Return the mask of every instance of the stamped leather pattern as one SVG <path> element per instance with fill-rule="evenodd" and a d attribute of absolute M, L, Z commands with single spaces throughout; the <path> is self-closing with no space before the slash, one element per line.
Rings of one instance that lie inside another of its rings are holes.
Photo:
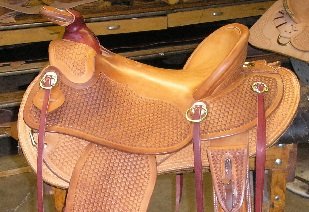
<path fill-rule="evenodd" d="M 71 180 L 66 203 L 66 211 L 115 211 L 138 212 L 147 210 L 147 206 L 155 184 L 156 176 L 156 165 L 154 156 L 133 154 L 121 152 L 116 150 L 109 149 L 95 144 L 90 144 L 85 153 L 79 161 L 74 170 L 73 177 Z"/>
<path fill-rule="evenodd" d="M 187 143 L 191 140 L 186 137 L 191 137 L 189 124 L 182 113 L 173 105 L 156 100 L 148 99 L 138 96 L 132 91 L 125 86 L 113 81 L 105 76 L 104 74 L 100 74 L 93 85 L 89 87 L 80 89 L 76 89 L 65 84 L 60 81 L 59 85 L 65 96 L 66 100 L 62 106 L 56 110 L 48 114 L 47 121 L 47 130 L 71 135 L 103 145 L 112 146 L 119 149 L 136 152 L 140 149 L 154 153 L 159 152 L 161 148 L 164 151 L 170 147 L 176 146 L 180 143 Z M 34 123 L 34 127 L 38 127 L 38 123 L 40 111 L 32 104 L 29 111 L 25 108 L 24 115 L 25 119 Z M 27 103 L 31 104 L 31 97 Z"/>

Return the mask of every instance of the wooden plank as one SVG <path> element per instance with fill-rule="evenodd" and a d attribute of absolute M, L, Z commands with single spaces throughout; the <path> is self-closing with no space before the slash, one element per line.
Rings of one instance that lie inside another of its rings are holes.
<path fill-rule="evenodd" d="M 24 91 L 14 91 L 16 92 L 2 93 L 0 95 L 0 108 L 5 108 L 10 107 L 19 106 L 20 103 L 24 93 Z"/>
<path fill-rule="evenodd" d="M 0 76 L 4 76 L 20 74 L 33 73 L 38 72 L 44 68 L 48 63 L 47 61 L 42 62 L 38 62 L 26 63 L 23 61 L 16 61 L 18 62 L 4 63 L 0 63 Z"/>
<path fill-rule="evenodd" d="M 0 125 L 0 138 L 6 137 L 10 137 L 10 136 L 16 140 L 18 140 L 18 136 L 17 123 L 16 121 L 12 122 L 6 123 Z"/>
<path fill-rule="evenodd" d="M 204 10 L 195 10 L 193 11 L 187 11 L 172 13 L 167 15 L 168 19 L 168 27 L 172 27 L 183 26 L 192 24 L 196 24 L 201 23 L 201 20 L 200 20 L 203 14 Z"/>
<path fill-rule="evenodd" d="M 265 2 L 253 3 L 231 6 L 224 7 L 212 8 L 205 10 L 204 9 L 203 15 L 201 19 L 202 22 L 210 22 L 223 20 L 241 18 L 255 16 L 262 15 L 274 2 L 272 1 L 268 1 L 270 2 Z"/>
<path fill-rule="evenodd" d="M 212 8 L 198 10 L 190 11 L 185 11 L 168 14 L 168 27 L 184 26 L 186 25 L 204 23 L 217 21 L 224 20 L 240 18 L 255 16 L 262 15 L 275 1 L 267 1 L 265 2 L 249 3 L 231 6 L 227 6 Z"/>
<path fill-rule="evenodd" d="M 287 170 L 289 167 L 290 158 L 289 160 L 290 152 L 291 151 L 292 151 L 294 147 L 292 144 L 289 144 L 282 147 L 275 146 L 271 147 L 266 150 L 266 163 L 265 165 L 266 169 L 274 169 Z M 255 169 L 255 157 L 250 159 L 250 170 Z"/>
<path fill-rule="evenodd" d="M 11 45 L 23 43 L 27 43 L 53 40 L 59 38 L 63 35 L 64 29 L 64 27 L 56 26 L 50 26 L 46 27 L 28 28 L 24 29 L 12 30 L 2 31 L 0 34 L 0 46 Z"/>
<path fill-rule="evenodd" d="M 54 187 L 53 188 L 54 196 L 55 208 L 57 212 L 62 212 L 64 208 L 67 192 L 67 190 L 66 189 L 62 189 Z"/>
<path fill-rule="evenodd" d="M 18 168 L 9 170 L 3 171 L 0 172 L 0 178 L 3 177 L 7 177 L 16 175 L 26 173 L 32 172 L 32 170 L 30 166 L 28 166 L 26 167 Z"/>
<path fill-rule="evenodd" d="M 167 20 L 165 16 L 161 16 L 163 17 L 136 18 L 120 20 L 96 22 L 88 24 L 88 27 L 97 35 L 117 34 L 143 31 L 156 30 L 161 30 L 167 28 Z M 22 43 L 27 43 L 54 40 L 58 38 L 61 38 L 64 32 L 64 27 L 58 26 L 47 26 L 45 27 L 27 28 L 23 29 L 2 31 L 0 33 L 0 46 L 11 45 Z"/>
<path fill-rule="evenodd" d="M 271 198 L 270 207 L 270 212 L 280 212 L 284 211 L 285 206 L 286 194 L 286 181 L 287 171 L 279 170 L 271 170 L 271 174 L 270 191 L 270 200 Z"/>
<path fill-rule="evenodd" d="M 136 18 L 120 20 L 109 21 L 103 22 L 90 23 L 89 22 L 88 27 L 97 35 L 118 34 L 123 33 L 138 32 L 143 31 L 158 30 L 167 29 L 167 20 L 166 16 L 158 16 L 160 17 L 140 18 Z"/>
<path fill-rule="evenodd" d="M 143 59 L 151 57 L 155 57 L 162 56 L 169 54 L 175 54 L 185 52 L 191 52 L 196 48 L 198 44 L 186 44 L 188 45 L 183 45 L 171 46 L 155 48 L 148 49 L 142 50 L 133 51 L 120 53 L 123 56 L 128 57 L 132 59 Z"/>

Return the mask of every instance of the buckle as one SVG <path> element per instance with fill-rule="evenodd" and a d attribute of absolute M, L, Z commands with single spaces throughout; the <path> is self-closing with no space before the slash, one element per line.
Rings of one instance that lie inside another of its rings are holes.
<path fill-rule="evenodd" d="M 37 148 L 38 143 L 35 139 L 33 133 L 34 135 L 34 131 L 31 129 L 30 133 L 29 131 L 29 135 L 31 142 L 32 146 L 36 148 Z M 48 147 L 47 146 L 47 143 L 44 143 L 44 148 Z"/>
<path fill-rule="evenodd" d="M 31 130 L 29 133 L 30 138 L 32 146 L 36 147 L 37 146 L 37 142 L 35 140 L 33 135 L 33 131 Z"/>
<path fill-rule="evenodd" d="M 49 90 L 56 85 L 58 81 L 58 77 L 56 73 L 51 71 L 50 72 L 46 72 L 42 78 L 40 82 L 40 87 L 44 89 L 48 89 Z M 49 85 L 46 85 L 48 81 L 49 81 Z"/>
<path fill-rule="evenodd" d="M 186 112 L 186 119 L 191 122 L 195 123 L 199 123 L 205 120 L 207 116 L 208 112 L 206 104 L 204 102 L 198 101 L 199 102 L 195 102 Z M 201 108 L 200 114 L 200 118 L 199 119 L 195 119 L 192 117 L 194 114 L 197 108 Z"/>
<path fill-rule="evenodd" d="M 252 89 L 253 91 L 259 94 L 266 92 L 270 91 L 269 90 L 268 86 L 264 83 L 262 82 L 255 82 L 254 84 L 253 82 Z"/>

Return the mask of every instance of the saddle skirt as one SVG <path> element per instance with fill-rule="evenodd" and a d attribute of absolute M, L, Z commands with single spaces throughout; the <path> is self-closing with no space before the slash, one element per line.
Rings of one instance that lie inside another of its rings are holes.
<path fill-rule="evenodd" d="M 224 160 L 225 156 L 218 158 L 214 151 L 219 147 L 233 149 L 234 153 L 228 152 L 229 158 L 241 167 L 246 167 L 246 164 L 240 164 L 240 158 L 253 157 L 256 152 L 256 135 L 257 127 L 256 102 L 257 94 L 252 91 L 252 85 L 257 82 L 264 82 L 270 90 L 265 95 L 265 110 L 267 125 L 267 146 L 273 145 L 290 124 L 296 112 L 299 100 L 299 84 L 295 75 L 288 70 L 279 66 L 261 61 L 254 62 L 245 67 L 242 66 L 246 53 L 246 43 L 238 46 L 237 55 L 228 53 L 209 68 L 203 63 L 200 52 L 203 46 L 199 46 L 189 59 L 183 70 L 167 70 L 147 66 L 112 53 L 99 55 L 87 45 L 66 40 L 58 40 L 50 43 L 50 66 L 44 69 L 28 88 L 25 94 L 20 108 L 18 126 L 21 146 L 28 161 L 36 171 L 37 142 L 40 110 L 42 103 L 40 80 L 50 70 L 58 75 L 58 83 L 51 93 L 51 102 L 47 119 L 43 171 L 43 177 L 46 182 L 59 187 L 68 188 L 70 183 L 69 193 L 66 210 L 86 209 L 78 204 L 91 205 L 93 211 L 112 206 L 109 202 L 113 201 L 120 205 L 126 205 L 129 197 L 134 197 L 132 211 L 145 211 L 155 183 L 156 175 L 170 172 L 177 173 L 186 170 L 193 170 L 192 124 L 186 118 L 192 104 L 197 101 L 205 103 L 209 112 L 201 124 L 202 154 L 203 168 L 210 168 L 216 160 Z M 235 204 L 241 205 L 247 184 L 240 180 L 237 189 L 238 194 Z M 233 175 L 234 179 L 247 177 L 247 169 Z M 109 199 L 113 196 L 103 192 L 124 192 L 116 199 Z M 238 24 L 222 27 L 240 32 Z M 76 189 L 92 185 L 96 190 Z M 126 177 L 116 183 L 110 181 L 117 177 Z M 97 207 L 90 199 L 103 201 Z M 220 175 L 223 169 L 213 169 L 216 175 Z M 133 178 L 137 188 L 126 181 Z M 220 203 L 224 201 L 221 193 L 218 197 Z M 245 151 L 242 144 L 249 145 Z M 237 60 L 226 60 L 235 56 Z M 136 173 L 148 173 L 144 175 Z"/>
<path fill-rule="evenodd" d="M 309 4 L 308 0 L 279 0 L 273 4 L 251 28 L 250 32 L 249 42 L 253 45 L 259 48 L 269 50 L 301 60 L 308 62 L 309 60 L 309 40 L 308 36 L 309 30 L 309 19 L 308 14 Z"/>

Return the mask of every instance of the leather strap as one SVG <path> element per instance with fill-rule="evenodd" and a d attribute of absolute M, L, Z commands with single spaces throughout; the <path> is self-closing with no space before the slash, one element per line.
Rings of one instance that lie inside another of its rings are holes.
<path fill-rule="evenodd" d="M 193 141 L 194 161 L 195 181 L 196 201 L 197 212 L 203 212 L 203 178 L 202 169 L 201 148 L 200 127 L 200 122 L 195 122 L 193 128 Z M 201 119 L 202 107 L 200 106 L 195 106 L 194 110 L 193 119 L 195 120 L 199 120 Z"/>
<path fill-rule="evenodd" d="M 44 95 L 43 104 L 40 116 L 40 122 L 38 138 L 38 145 L 37 150 L 38 148 L 37 167 L 37 208 L 39 212 L 43 212 L 44 211 L 43 202 L 43 180 L 42 175 L 43 159 L 44 141 L 45 137 L 46 121 L 47 114 L 49 103 L 49 102 L 51 91 L 50 89 L 45 89 Z M 45 86 L 50 87 L 51 83 L 51 79 L 47 77 L 44 84 Z"/>
<path fill-rule="evenodd" d="M 57 82 L 57 74 L 53 71 L 54 67 L 50 66 L 49 66 L 44 70 L 48 71 L 51 70 L 50 72 L 46 72 L 44 76 L 42 78 L 40 82 L 40 86 L 43 90 L 44 88 L 44 93 L 43 102 L 40 115 L 40 119 L 38 133 L 38 143 L 37 148 L 38 152 L 37 161 L 37 208 L 39 212 L 43 212 L 44 211 L 43 200 L 43 175 L 42 177 L 43 157 L 44 145 L 46 126 L 46 121 L 48 110 L 51 94 L 51 90 L 55 85 Z"/>
<path fill-rule="evenodd" d="M 261 84 L 258 88 L 260 91 L 257 96 L 257 114 L 258 118 L 257 127 L 257 133 L 256 154 L 256 181 L 255 202 L 255 211 L 258 212 L 262 212 L 263 195 L 264 181 L 265 166 L 266 156 L 266 122 L 264 106 L 264 89 L 265 84 Z"/>
<path fill-rule="evenodd" d="M 175 212 L 179 212 L 180 208 L 181 199 L 182 199 L 183 183 L 183 175 L 182 173 L 180 174 L 176 174 L 176 199 Z"/>

